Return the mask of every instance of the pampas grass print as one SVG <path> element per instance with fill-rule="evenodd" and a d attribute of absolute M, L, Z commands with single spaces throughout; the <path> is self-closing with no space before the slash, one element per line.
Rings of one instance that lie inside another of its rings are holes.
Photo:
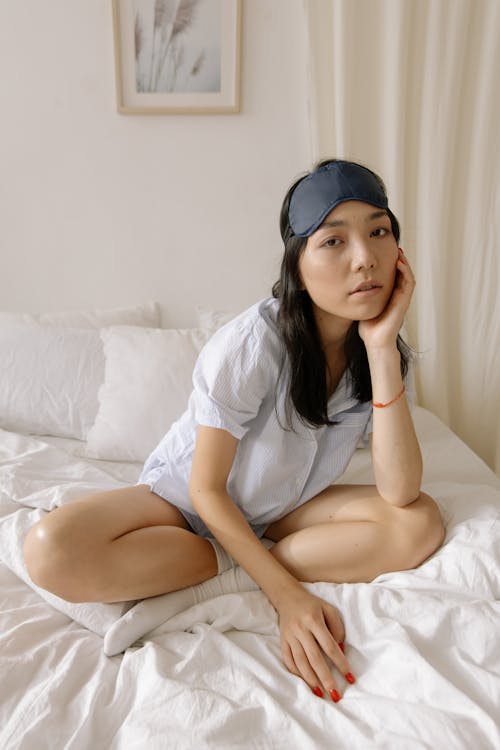
<path fill-rule="evenodd" d="M 183 37 L 193 24 L 200 0 L 135 0 L 135 21 L 134 26 L 135 44 L 136 84 L 138 92 L 169 92 L 189 89 L 189 77 L 195 77 L 202 68 L 205 56 L 204 51 L 197 50 L 195 56 L 188 60 Z"/>

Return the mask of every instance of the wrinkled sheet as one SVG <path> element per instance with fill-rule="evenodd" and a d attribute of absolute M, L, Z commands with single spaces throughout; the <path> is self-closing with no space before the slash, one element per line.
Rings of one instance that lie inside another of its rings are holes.
<path fill-rule="evenodd" d="M 140 466 L 92 461 L 78 457 L 73 441 L 37 439 L 0 431 L 0 675 L 0 748 L 82 748 L 361 748 L 500 748 L 500 648 L 497 629 L 500 618 L 500 482 L 466 446 L 431 414 L 417 406 L 414 417 L 425 459 L 424 489 L 438 501 L 448 530 L 444 546 L 418 569 L 382 575 L 370 584 L 308 584 L 309 589 L 341 609 L 346 626 L 346 651 L 358 680 L 352 687 L 339 678 L 343 698 L 338 704 L 316 698 L 302 681 L 287 672 L 281 663 L 276 613 L 260 591 L 224 595 L 196 605 L 164 621 L 152 599 L 142 633 L 126 631 L 135 606 L 147 611 L 150 602 L 114 604 L 69 604 L 32 586 L 22 561 L 22 541 L 28 528 L 50 508 L 97 489 L 109 489 L 136 481 Z M 358 450 L 343 481 L 364 483 L 373 481 L 368 452 Z M 123 654 L 107 658 L 103 649 L 104 637 L 114 627 L 130 645 Z"/>

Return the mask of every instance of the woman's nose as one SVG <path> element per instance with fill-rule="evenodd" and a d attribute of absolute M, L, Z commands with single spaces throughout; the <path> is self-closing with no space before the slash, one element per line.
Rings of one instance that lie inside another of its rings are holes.
<path fill-rule="evenodd" d="M 369 245 L 370 244 L 363 240 L 359 240 L 353 244 L 352 265 L 354 270 L 360 270 L 364 268 L 373 268 L 376 264 L 376 258 Z"/>

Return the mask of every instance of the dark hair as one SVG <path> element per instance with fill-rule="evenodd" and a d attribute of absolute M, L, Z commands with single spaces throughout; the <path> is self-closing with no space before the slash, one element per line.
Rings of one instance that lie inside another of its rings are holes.
<path fill-rule="evenodd" d="M 288 424 L 292 426 L 292 411 L 294 407 L 301 421 L 315 427 L 334 424 L 328 417 L 327 402 L 327 364 L 313 312 L 312 301 L 307 291 L 303 289 L 299 271 L 299 260 L 308 238 L 295 236 L 289 222 L 289 206 L 291 195 L 306 174 L 291 186 L 284 199 L 280 216 L 280 228 L 284 249 L 279 279 L 273 286 L 271 294 L 280 301 L 277 322 L 284 347 L 280 378 L 288 370 L 286 417 Z M 353 396 L 361 402 L 372 400 L 372 387 L 366 348 L 358 332 L 358 322 L 354 320 L 348 331 L 344 344 L 348 375 Z M 405 378 L 412 351 L 398 334 L 397 347 L 401 356 L 401 373 Z M 394 237 L 399 243 L 400 229 L 396 216 L 387 208 Z M 327 164 L 337 161 L 333 159 L 320 162 L 314 167 L 314 171 Z M 372 172 L 385 192 L 384 182 Z"/>

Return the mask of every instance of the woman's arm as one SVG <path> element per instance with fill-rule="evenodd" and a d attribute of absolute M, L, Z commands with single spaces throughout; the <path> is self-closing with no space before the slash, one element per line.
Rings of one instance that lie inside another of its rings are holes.
<path fill-rule="evenodd" d="M 282 589 L 302 588 L 299 582 L 289 573 L 282 566 L 261 543 L 252 530 L 242 513 L 229 496 L 226 489 L 227 481 L 239 441 L 225 430 L 199 426 L 190 480 L 190 495 L 193 506 L 204 522 L 219 542 L 242 566 L 265 593 L 276 608 Z"/>
<path fill-rule="evenodd" d="M 278 613 L 283 661 L 290 671 L 303 679 L 313 690 L 321 683 L 328 692 L 339 690 L 323 654 L 327 655 L 343 675 L 353 671 L 337 643 L 344 639 L 344 628 L 337 610 L 330 604 L 308 592 L 301 584 L 272 554 L 257 538 L 243 515 L 227 493 L 226 484 L 239 441 L 229 433 L 221 429 L 199 426 L 190 482 L 190 494 L 193 506 L 215 537 L 227 551 L 246 571 L 265 593 Z"/>
<path fill-rule="evenodd" d="M 383 408 L 373 407 L 373 432 L 371 439 L 372 460 L 376 486 L 382 498 L 392 505 L 405 506 L 414 501 L 419 495 L 422 476 L 422 457 L 405 393 L 401 397 Z M 397 276 L 394 291 L 384 311 L 377 319 L 359 322 L 359 332 L 366 346 L 370 370 L 374 402 L 388 404 L 401 392 L 403 385 L 400 368 L 400 354 L 397 348 L 396 341 L 415 286 L 415 279 L 401 250 L 397 262 Z"/>
<path fill-rule="evenodd" d="M 373 407 L 373 430 L 371 441 L 372 462 L 376 486 L 381 497 L 392 505 L 405 506 L 414 501 L 419 495 L 422 476 L 422 457 L 405 393 L 395 402 L 383 408 Z M 374 401 L 384 403 L 391 401 L 401 390 L 403 386 L 400 370 L 400 353 L 395 345 L 394 348 L 368 351 Z"/>

